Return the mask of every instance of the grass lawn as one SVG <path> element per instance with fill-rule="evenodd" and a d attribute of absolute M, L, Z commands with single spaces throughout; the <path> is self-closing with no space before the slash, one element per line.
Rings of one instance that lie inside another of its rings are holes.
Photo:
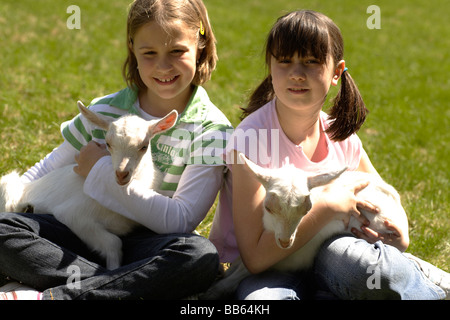
<path fill-rule="evenodd" d="M 278 16 L 295 9 L 306 8 L 323 12 L 333 19 L 341 29 L 345 43 L 345 57 L 349 71 L 357 82 L 370 113 L 368 119 L 359 134 L 373 163 L 383 177 L 398 189 L 409 217 L 411 244 L 408 251 L 450 272 L 449 150 L 450 144 L 449 124 L 450 114 L 449 104 L 450 42 L 446 13 L 450 11 L 450 2 L 435 0 L 410 0 L 382 1 L 348 0 L 335 1 L 293 0 L 262 1 L 257 0 L 205 0 L 218 41 L 219 63 L 211 81 L 205 86 L 213 102 L 224 111 L 235 126 L 239 123 L 239 106 L 244 106 L 249 93 L 259 82 L 265 74 L 262 51 L 266 35 Z M 0 4 L 0 175 L 14 168 L 25 170 L 43 157 L 62 142 L 59 127 L 62 122 L 77 114 L 76 101 L 90 102 L 93 98 L 120 90 L 125 86 L 121 76 L 121 68 L 125 55 L 125 31 L 127 8 L 130 0 L 57 0 L 2 0 Z M 381 11 L 381 29 L 369 29 L 365 23 L 371 14 L 366 13 L 367 7 L 376 3 Z M 68 30 L 66 22 L 70 15 L 66 10 L 71 5 L 78 5 L 81 10 L 81 29 Z M 214 210 L 198 229 L 207 237 Z M 334 87 L 328 96 L 335 96 Z"/>

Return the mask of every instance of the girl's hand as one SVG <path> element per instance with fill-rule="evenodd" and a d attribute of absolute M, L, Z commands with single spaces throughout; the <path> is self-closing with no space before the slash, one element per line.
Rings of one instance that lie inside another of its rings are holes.
<path fill-rule="evenodd" d="M 83 177 L 86 178 L 92 168 L 96 163 L 99 159 L 110 154 L 107 150 L 105 144 L 100 144 L 94 141 L 90 141 L 86 146 L 84 146 L 80 149 L 80 153 L 75 156 L 75 160 L 78 165 L 73 168 L 74 172 Z"/>
<path fill-rule="evenodd" d="M 409 237 L 405 236 L 402 230 L 396 225 L 389 220 L 386 220 L 384 223 L 387 229 L 393 233 L 380 233 L 373 230 L 365 226 L 360 227 L 362 231 L 352 228 L 351 232 L 357 237 L 365 240 L 370 243 L 374 243 L 379 240 L 380 240 L 384 243 L 395 247 L 401 251 L 405 251 L 409 244 Z"/>
<path fill-rule="evenodd" d="M 326 207 L 326 211 L 332 214 L 332 219 L 342 220 L 347 228 L 350 218 L 352 215 L 361 223 L 365 226 L 369 226 L 369 220 L 363 215 L 362 215 L 358 209 L 365 209 L 376 214 L 378 212 L 378 208 L 368 202 L 358 198 L 357 193 L 367 187 L 370 181 L 358 181 L 356 183 L 342 187 L 342 185 L 338 185 L 330 184 L 324 187 L 319 201 L 321 201 L 322 205 Z"/>

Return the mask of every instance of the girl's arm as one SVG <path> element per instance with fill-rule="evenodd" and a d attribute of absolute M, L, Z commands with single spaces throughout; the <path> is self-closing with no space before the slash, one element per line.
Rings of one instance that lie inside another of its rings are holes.
<path fill-rule="evenodd" d="M 151 189 L 141 187 L 138 181 L 134 181 L 127 187 L 121 187 L 116 183 L 110 158 L 105 155 L 105 150 L 98 145 L 90 143 L 85 150 L 81 150 L 81 158 L 77 158 L 78 166 L 73 169 L 78 173 L 87 176 L 84 186 L 84 192 L 104 206 L 149 228 L 158 233 L 188 233 L 193 231 L 204 218 L 214 202 L 222 183 L 224 166 L 193 165 L 187 166 L 181 177 L 177 190 L 172 198 L 162 195 Z M 100 157 L 99 161 L 92 158 Z M 92 169 L 88 168 L 94 163 Z"/>
<path fill-rule="evenodd" d="M 260 273 L 299 249 L 315 236 L 325 225 L 333 219 L 348 220 L 351 214 L 358 215 L 357 206 L 358 202 L 354 194 L 365 187 L 368 183 L 360 182 L 343 191 L 341 187 L 324 191 L 324 197 L 315 203 L 307 215 L 302 219 L 297 231 L 296 238 L 293 245 L 290 249 L 280 249 L 276 244 L 273 233 L 265 231 L 263 225 L 263 212 L 262 205 L 265 194 L 265 189 L 241 164 L 234 164 L 232 168 L 233 190 L 233 217 L 237 242 L 242 259 L 249 271 L 253 273 Z M 237 163 L 236 157 L 233 163 Z M 330 197 L 329 195 L 337 195 L 337 196 Z"/>
<path fill-rule="evenodd" d="M 360 171 L 374 174 L 379 175 L 377 171 L 373 165 L 372 164 L 367 154 L 363 148 L 361 148 L 361 157 L 359 165 L 357 169 L 357 171 Z"/>
<path fill-rule="evenodd" d="M 58 168 L 71 164 L 75 164 L 74 156 L 79 152 L 74 148 L 68 142 L 64 141 L 60 146 L 56 148 L 43 159 L 25 172 L 21 178 L 25 182 L 30 182 L 38 179 L 50 172 Z"/>

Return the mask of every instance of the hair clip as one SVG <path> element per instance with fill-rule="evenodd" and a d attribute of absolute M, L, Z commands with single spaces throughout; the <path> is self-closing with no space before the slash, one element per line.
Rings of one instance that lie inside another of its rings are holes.
<path fill-rule="evenodd" d="M 200 33 L 202 36 L 205 35 L 205 30 L 203 26 L 201 19 L 200 22 Z"/>
<path fill-rule="evenodd" d="M 345 67 L 342 73 L 346 72 L 348 69 L 349 68 Z"/>

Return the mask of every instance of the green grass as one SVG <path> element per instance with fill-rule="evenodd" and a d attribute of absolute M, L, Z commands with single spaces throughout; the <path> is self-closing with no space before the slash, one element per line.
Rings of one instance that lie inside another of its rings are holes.
<path fill-rule="evenodd" d="M 264 76 L 263 45 L 267 33 L 278 16 L 294 9 L 307 8 L 323 12 L 332 18 L 342 30 L 345 43 L 345 57 L 349 71 L 357 82 L 366 104 L 371 112 L 359 134 L 373 163 L 383 177 L 398 189 L 409 217 L 411 244 L 408 251 L 445 269 L 450 270 L 449 157 L 449 97 L 450 79 L 448 24 L 446 14 L 450 8 L 450 2 L 434 0 L 376 1 L 381 10 L 381 30 L 369 30 L 366 26 L 367 8 L 373 1 L 344 0 L 340 1 L 286 0 L 269 1 L 251 0 L 205 0 L 218 41 L 219 64 L 211 80 L 206 86 L 211 98 L 225 113 L 235 126 L 239 123 L 239 106 L 244 106 L 249 93 Z M 124 87 L 120 69 L 125 55 L 125 27 L 127 7 L 130 0 L 67 1 L 63 0 L 2 0 L 0 6 L 0 175 L 14 168 L 25 170 L 61 143 L 59 127 L 62 122 L 71 118 L 77 113 L 75 102 L 79 99 L 87 103 L 95 97 L 114 92 Z M 81 30 L 70 30 L 66 28 L 67 6 L 77 4 L 81 9 Z M 198 229 L 207 236 L 214 211 L 212 209 L 206 220 Z M 332 88 L 330 96 L 337 92 Z"/>

